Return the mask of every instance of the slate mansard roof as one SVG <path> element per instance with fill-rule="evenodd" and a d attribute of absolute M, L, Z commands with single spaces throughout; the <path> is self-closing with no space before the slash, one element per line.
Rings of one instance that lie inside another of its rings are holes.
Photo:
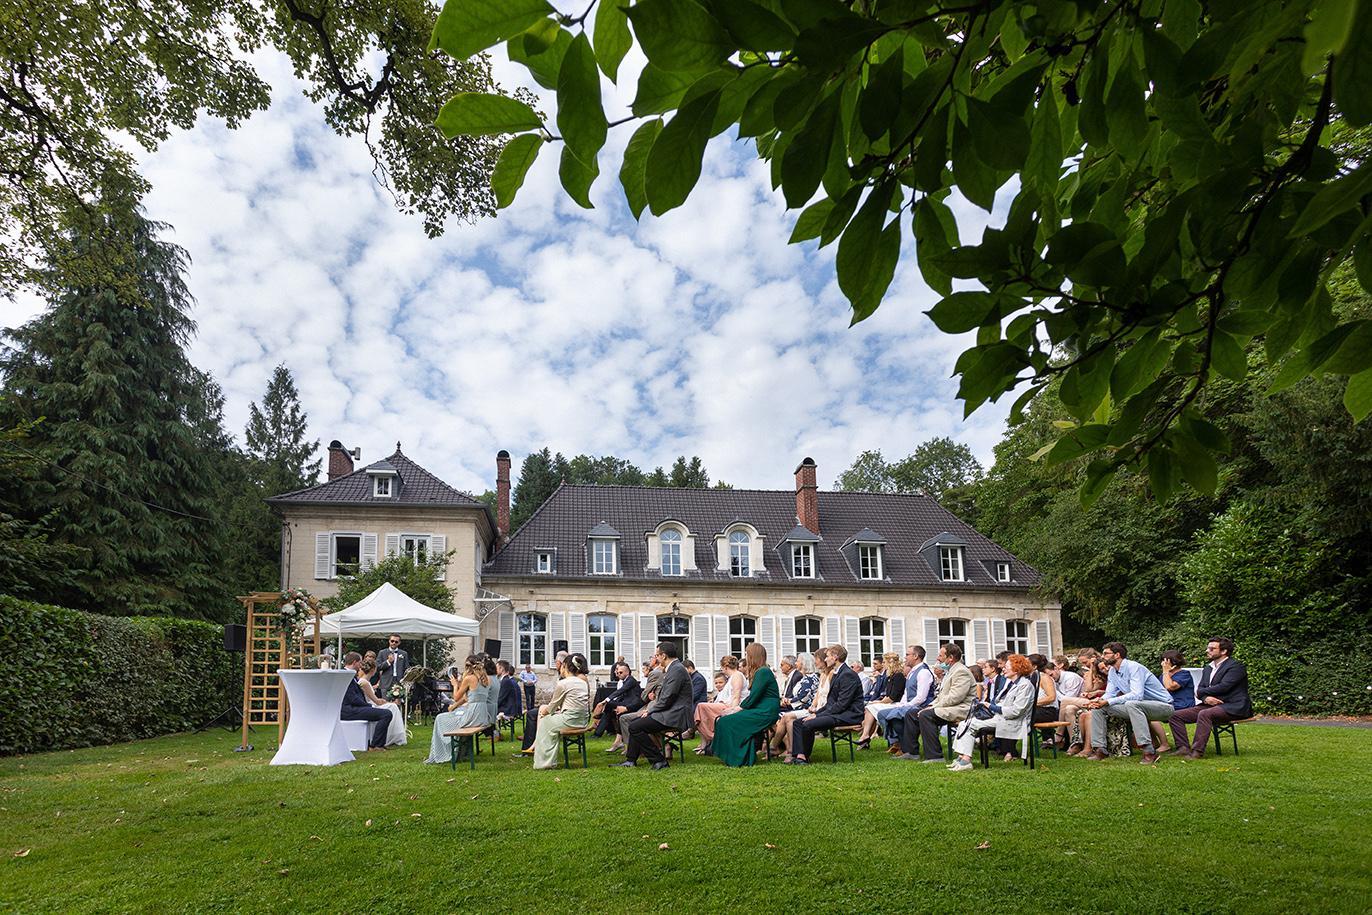
<path fill-rule="evenodd" d="M 279 506 L 325 504 L 417 507 L 430 506 L 462 506 L 486 509 L 484 503 L 449 485 L 408 458 L 397 448 L 396 452 L 386 458 L 334 480 L 299 490 L 270 497 L 266 501 Z M 394 472 L 393 494 L 389 497 L 374 497 L 372 477 L 369 471 L 378 471 L 388 475 Z"/>
<path fill-rule="evenodd" d="M 958 588 L 1023 589 L 1040 584 L 1037 571 L 970 527 L 931 498 L 918 495 L 818 491 L 820 539 L 815 545 L 816 578 L 792 579 L 788 574 L 783 542 L 798 540 L 795 491 L 686 489 L 563 484 L 485 567 L 483 576 L 566 579 L 692 582 L 701 581 L 787 585 L 808 589 L 837 586 L 938 589 Z M 766 575 L 737 579 L 717 567 L 715 536 L 739 521 L 752 526 L 762 537 Z M 667 520 L 679 523 L 694 536 L 696 570 L 681 576 L 663 576 L 658 569 L 647 569 L 647 536 Z M 612 576 L 589 573 L 587 540 L 602 523 L 620 535 L 619 574 Z M 940 581 L 937 568 L 920 551 L 932 541 L 961 544 L 965 551 L 965 582 Z M 843 549 L 854 540 L 883 541 L 883 581 L 861 580 Z M 555 573 L 536 574 L 537 553 L 553 551 Z M 1011 582 L 999 584 L 995 577 L 996 562 L 1011 563 Z"/>

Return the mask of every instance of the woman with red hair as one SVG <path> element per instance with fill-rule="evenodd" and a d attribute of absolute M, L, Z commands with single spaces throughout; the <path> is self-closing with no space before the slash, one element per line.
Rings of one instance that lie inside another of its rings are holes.
<path fill-rule="evenodd" d="M 1033 665 L 1024 655 L 1012 654 L 1006 658 L 1003 671 L 1009 683 L 1003 693 L 993 702 L 979 702 L 958 730 L 954 740 L 954 749 L 959 757 L 947 767 L 953 771 L 968 771 L 972 769 L 971 754 L 980 733 L 992 731 L 995 737 L 1010 740 L 1029 739 L 1029 730 L 1037 693 L 1029 676 L 1033 670 Z"/>

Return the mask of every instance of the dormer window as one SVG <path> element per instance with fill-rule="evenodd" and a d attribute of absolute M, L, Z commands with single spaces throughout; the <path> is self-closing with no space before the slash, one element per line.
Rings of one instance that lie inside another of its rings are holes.
<path fill-rule="evenodd" d="M 391 495 L 391 478 L 388 476 L 375 476 L 373 479 L 374 490 L 373 495 L 378 498 L 389 498 Z"/>
<path fill-rule="evenodd" d="M 1008 562 L 996 562 L 996 573 L 997 581 L 1001 583 L 1007 583 L 1011 582 L 1011 564 Z"/>
<path fill-rule="evenodd" d="M 549 551 L 542 551 L 537 553 L 536 558 L 536 572 L 539 574 L 551 574 L 553 570 L 553 554 Z"/>
<path fill-rule="evenodd" d="M 858 550 L 859 578 L 866 580 L 879 580 L 883 578 L 882 559 L 882 549 L 880 544 L 865 544 L 859 543 Z"/>
<path fill-rule="evenodd" d="M 959 546 L 939 546 L 940 578 L 945 581 L 964 581 L 963 562 L 963 548 Z"/>
<path fill-rule="evenodd" d="M 813 544 L 807 543 L 801 543 L 792 545 L 792 578 L 814 578 L 814 565 Z"/>
<path fill-rule="evenodd" d="M 746 531 L 734 531 L 728 536 L 729 552 L 729 572 L 732 577 L 748 577 L 751 573 L 751 565 L 750 561 L 751 551 L 750 537 Z"/>
<path fill-rule="evenodd" d="M 663 530 L 659 536 L 661 573 L 665 576 L 678 576 L 683 574 L 682 565 L 682 533 L 674 528 L 668 528 Z"/>
<path fill-rule="evenodd" d="M 616 541 L 608 539 L 594 539 L 592 543 L 592 574 L 615 574 L 617 569 L 616 558 Z"/>
<path fill-rule="evenodd" d="M 394 497 L 397 491 L 398 475 L 396 468 L 387 461 L 382 461 L 368 467 L 366 471 L 372 482 L 374 498 L 388 499 Z"/>

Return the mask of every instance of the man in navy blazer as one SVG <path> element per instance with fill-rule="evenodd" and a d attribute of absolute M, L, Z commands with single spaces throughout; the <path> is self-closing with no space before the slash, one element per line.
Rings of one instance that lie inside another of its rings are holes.
<path fill-rule="evenodd" d="M 642 704 L 640 683 L 632 676 L 632 671 L 627 663 L 620 661 L 613 667 L 617 688 L 607 695 L 592 713 L 599 716 L 595 732 L 597 737 L 618 731 L 620 709 L 629 712 L 637 710 Z"/>
<path fill-rule="evenodd" d="M 388 709 L 371 705 L 355 679 L 350 680 L 341 705 L 340 720 L 362 720 L 372 722 L 368 750 L 384 750 L 391 714 Z M 362 657 L 356 652 L 349 652 L 344 657 L 344 667 L 357 674 Z"/>
<path fill-rule="evenodd" d="M 1243 664 L 1232 659 L 1234 644 L 1230 639 L 1221 637 L 1208 641 L 1206 652 L 1209 664 L 1203 669 L 1199 686 L 1196 690 L 1197 705 L 1174 712 L 1169 720 L 1174 742 L 1172 754 L 1194 759 L 1202 758 L 1214 726 L 1253 717 L 1253 710 L 1249 693 L 1246 669 Z M 1188 740 L 1186 729 L 1187 723 L 1196 723 L 1194 742 Z"/>
<path fill-rule="evenodd" d="M 523 714 L 522 699 L 520 684 L 515 677 L 514 667 L 510 662 L 502 660 L 497 663 L 497 669 L 500 676 L 498 698 L 498 714 L 506 719 L 517 719 Z"/>
<path fill-rule="evenodd" d="M 826 664 L 834 670 L 826 704 L 811 717 L 797 720 L 793 726 L 792 745 L 794 750 L 792 763 L 807 764 L 813 748 L 816 733 L 837 726 L 854 725 L 862 723 L 865 708 L 861 678 L 846 664 L 847 648 L 841 645 L 834 645 L 826 649 Z"/>

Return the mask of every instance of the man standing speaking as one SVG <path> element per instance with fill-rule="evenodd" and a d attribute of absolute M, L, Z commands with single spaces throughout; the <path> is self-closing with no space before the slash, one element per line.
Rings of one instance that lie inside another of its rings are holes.
<path fill-rule="evenodd" d="M 400 648 L 401 640 L 398 635 L 391 635 L 389 639 L 389 645 L 378 654 L 377 664 L 380 675 L 380 695 L 386 698 L 392 685 L 401 682 L 409 666 L 408 654 Z"/>

